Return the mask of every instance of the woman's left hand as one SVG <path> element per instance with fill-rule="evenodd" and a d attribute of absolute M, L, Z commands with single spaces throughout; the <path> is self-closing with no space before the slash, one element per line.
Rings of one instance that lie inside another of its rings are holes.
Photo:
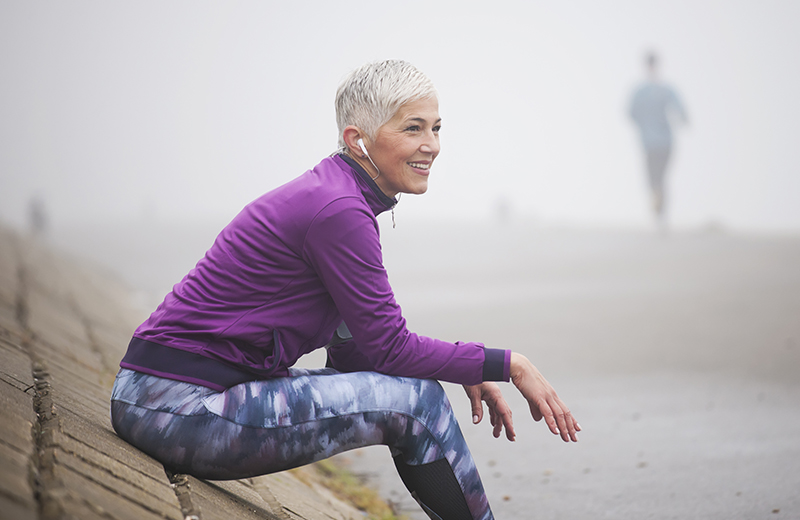
<path fill-rule="evenodd" d="M 509 406 L 505 400 L 499 387 L 496 383 L 490 382 L 485 382 L 478 385 L 470 386 L 464 384 L 464 388 L 471 402 L 473 421 L 474 424 L 478 424 L 483 418 L 483 410 L 482 401 L 485 401 L 488 407 L 490 416 L 490 421 L 493 427 L 493 436 L 498 439 L 505 426 L 506 436 L 510 441 L 515 441 L 515 432 L 513 427 L 512 412 Z"/>

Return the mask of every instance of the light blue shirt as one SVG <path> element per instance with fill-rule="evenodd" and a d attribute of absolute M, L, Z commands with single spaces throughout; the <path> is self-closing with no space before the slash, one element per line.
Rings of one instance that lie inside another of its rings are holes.
<path fill-rule="evenodd" d="M 687 118 L 684 108 L 676 92 L 669 86 L 655 82 L 646 82 L 637 88 L 632 97 L 630 107 L 630 115 L 638 127 L 640 132 L 642 142 L 646 150 L 669 148 L 672 143 L 671 117 L 678 117 L 682 122 L 686 122 Z"/>

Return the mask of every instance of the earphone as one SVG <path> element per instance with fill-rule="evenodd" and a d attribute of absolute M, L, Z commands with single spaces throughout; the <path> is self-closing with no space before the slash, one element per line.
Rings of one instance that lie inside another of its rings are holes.
<path fill-rule="evenodd" d="M 358 138 L 357 143 L 365 155 L 373 166 L 377 172 L 377 175 L 373 178 L 372 179 L 373 181 L 377 179 L 380 175 L 380 171 L 377 166 L 371 158 L 363 142 L 363 138 Z"/>
<path fill-rule="evenodd" d="M 367 151 L 362 138 L 359 138 L 357 142 L 361 149 L 367 157 L 369 157 L 369 153 Z"/>
<path fill-rule="evenodd" d="M 369 160 L 378 173 L 374 178 L 370 177 L 374 182 L 381 174 L 381 173 L 377 166 L 371 158 L 365 146 L 362 138 L 357 139 L 357 143 L 361 149 L 364 154 Z M 395 228 L 394 210 L 394 206 L 392 206 L 392 227 Z M 400 195 L 398 193 L 398 201 Z"/>

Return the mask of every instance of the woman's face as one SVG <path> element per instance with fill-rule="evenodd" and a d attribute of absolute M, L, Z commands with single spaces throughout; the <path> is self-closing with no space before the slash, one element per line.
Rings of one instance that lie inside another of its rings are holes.
<path fill-rule="evenodd" d="M 393 197 L 400 193 L 422 194 L 427 191 L 430 169 L 440 150 L 439 135 L 441 120 L 438 113 L 438 101 L 432 97 L 403 104 L 392 119 L 378 129 L 375 141 L 366 144 L 372 160 L 381 172 L 375 181 L 380 188 L 387 196 Z"/>

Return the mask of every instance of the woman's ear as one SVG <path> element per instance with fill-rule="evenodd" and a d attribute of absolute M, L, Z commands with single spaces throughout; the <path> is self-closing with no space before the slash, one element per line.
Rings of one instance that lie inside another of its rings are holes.
<path fill-rule="evenodd" d="M 365 155 L 358 142 L 359 140 L 365 137 L 363 132 L 357 127 L 353 125 L 350 125 L 345 128 L 343 132 L 343 139 L 352 157 L 361 157 Z"/>

